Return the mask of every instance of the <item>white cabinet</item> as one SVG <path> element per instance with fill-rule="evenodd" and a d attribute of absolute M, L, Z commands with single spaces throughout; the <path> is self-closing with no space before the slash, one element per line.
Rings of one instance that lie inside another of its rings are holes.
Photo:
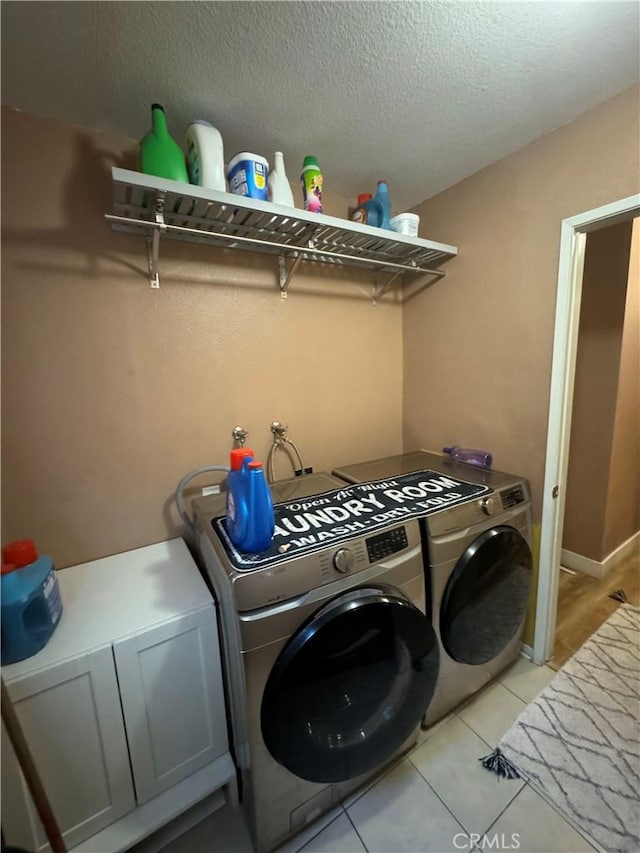
<path fill-rule="evenodd" d="M 221 676 L 219 655 L 210 653 L 218 644 L 214 609 L 207 608 L 170 623 L 116 643 L 114 649 L 123 712 L 129 739 L 130 752 L 138 803 L 146 802 L 227 751 L 227 733 L 224 705 L 221 701 Z"/>
<path fill-rule="evenodd" d="M 116 675 L 111 648 L 104 648 L 18 680 L 11 684 L 11 697 L 57 819 L 63 828 L 66 844 L 70 847 L 100 830 L 135 807 L 133 786 L 128 764 L 126 736 L 119 704 Z M 36 838 L 35 850 L 45 849 L 46 841 L 31 801 L 26 798 L 30 830 Z M 15 760 L 10 752 L 6 760 Z M 9 817 L 3 810 L 3 821 Z"/>
<path fill-rule="evenodd" d="M 123 850 L 225 785 L 234 799 L 235 770 L 229 752 L 215 606 L 182 540 L 174 540 L 61 571 L 59 577 L 64 608 L 63 619 L 47 646 L 38 655 L 3 669 L 5 681 L 68 848 L 80 845 L 93 853 Z M 2 820 L 7 842 L 38 851 L 49 849 L 11 748 L 2 748 Z M 9 745 L 3 731 L 3 747 Z"/>

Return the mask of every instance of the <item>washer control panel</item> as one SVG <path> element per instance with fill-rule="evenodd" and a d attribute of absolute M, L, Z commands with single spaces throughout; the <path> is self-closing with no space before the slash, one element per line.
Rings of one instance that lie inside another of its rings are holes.
<path fill-rule="evenodd" d="M 223 570 L 231 575 L 236 610 L 246 612 L 283 602 L 330 584 L 350 581 L 355 584 L 358 573 L 367 570 L 375 564 L 383 564 L 392 554 L 394 560 L 402 560 L 407 553 L 407 560 L 415 561 L 421 568 L 422 558 L 417 552 L 421 545 L 419 523 L 413 519 L 405 523 L 384 529 L 368 537 L 355 537 L 328 547 L 252 571 L 236 572 L 229 566 L 222 541 L 214 534 L 214 540 Z"/>
<path fill-rule="evenodd" d="M 502 509 L 506 510 L 525 502 L 525 494 L 522 485 L 518 484 L 518 485 L 505 489 L 500 492 L 500 496 L 502 504 Z"/>
<path fill-rule="evenodd" d="M 374 563 L 378 562 L 385 558 L 405 549 L 408 544 L 406 529 L 403 525 L 366 539 L 366 545 L 369 562 Z"/>

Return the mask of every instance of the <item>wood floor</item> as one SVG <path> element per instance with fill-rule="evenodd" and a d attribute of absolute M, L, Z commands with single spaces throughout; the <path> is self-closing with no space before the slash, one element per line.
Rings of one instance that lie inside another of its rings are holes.
<path fill-rule="evenodd" d="M 630 603 L 640 607 L 640 559 L 636 553 L 631 555 L 605 577 L 600 579 L 580 573 L 573 575 L 561 571 L 559 590 L 557 622 L 554 655 L 547 665 L 558 670 L 579 647 L 601 626 L 620 604 L 607 596 L 614 590 L 623 589 Z"/>

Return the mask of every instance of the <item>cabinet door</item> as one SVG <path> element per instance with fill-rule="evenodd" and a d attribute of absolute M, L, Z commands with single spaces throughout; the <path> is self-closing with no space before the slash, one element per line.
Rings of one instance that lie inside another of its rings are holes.
<path fill-rule="evenodd" d="M 211 606 L 116 643 L 114 651 L 138 804 L 144 803 L 227 751 L 228 741 L 215 609 Z"/>
<path fill-rule="evenodd" d="M 66 844 L 69 849 L 135 808 L 135 801 L 112 649 L 107 647 L 9 683 L 8 690 Z M 4 779 L 10 782 L 13 802 L 20 801 L 24 807 L 14 816 L 20 836 L 29 831 L 31 848 L 40 851 L 48 848 L 38 817 L 12 751 L 3 749 Z M 3 825 L 11 817 L 3 809 Z M 11 842 L 11 834 L 7 831 L 7 840 Z"/>

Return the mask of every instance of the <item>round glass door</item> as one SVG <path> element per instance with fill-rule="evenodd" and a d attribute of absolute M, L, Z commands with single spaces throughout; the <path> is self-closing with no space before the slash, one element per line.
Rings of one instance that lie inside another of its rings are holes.
<path fill-rule="evenodd" d="M 440 632 L 445 651 L 457 661 L 470 664 L 481 664 L 493 659 L 507 646 L 522 626 L 527 612 L 532 576 L 532 556 L 529 546 L 520 532 L 510 526 L 498 526 L 483 533 L 469 545 L 458 561 L 447 584 L 440 608 Z"/>
<path fill-rule="evenodd" d="M 262 734 L 266 745 L 274 759 L 301 778 L 316 782 L 336 782 L 353 778 L 380 765 L 402 745 L 422 718 L 432 697 L 438 672 L 439 658 L 437 639 L 429 620 L 407 600 L 395 592 L 377 588 L 361 588 L 342 595 L 321 609 L 288 643 L 275 663 L 264 692 L 261 711 Z"/>

